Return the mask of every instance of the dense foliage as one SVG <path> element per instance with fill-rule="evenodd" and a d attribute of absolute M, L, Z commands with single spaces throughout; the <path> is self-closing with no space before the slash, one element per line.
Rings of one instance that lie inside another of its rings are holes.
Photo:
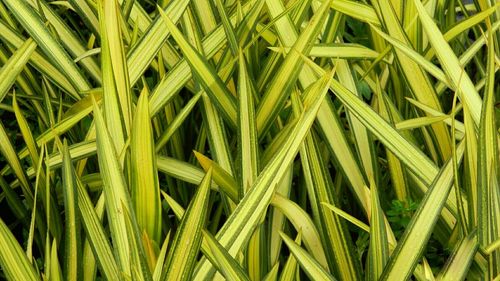
<path fill-rule="evenodd" d="M 344 280 L 500 280 L 500 94 L 498 70 L 500 66 L 500 4 L 493 0 L 370 0 L 1 0 L 0 7 L 0 279 L 15 280 Z"/>

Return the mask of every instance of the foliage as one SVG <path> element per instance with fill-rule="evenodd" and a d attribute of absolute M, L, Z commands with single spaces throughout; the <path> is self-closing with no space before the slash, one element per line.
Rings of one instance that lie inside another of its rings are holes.
<path fill-rule="evenodd" d="M 400 237 L 402 233 L 408 225 L 412 216 L 414 212 L 417 208 L 418 204 L 410 199 L 407 203 L 397 200 L 393 200 L 391 203 L 391 209 L 386 212 L 387 218 L 390 223 L 396 237 Z"/>
<path fill-rule="evenodd" d="M 0 280 L 383 280 L 500 280 L 500 109 L 499 104 L 500 4 L 490 0 L 465 1 L 375 0 L 160 0 L 1 0 L 0 9 Z"/>

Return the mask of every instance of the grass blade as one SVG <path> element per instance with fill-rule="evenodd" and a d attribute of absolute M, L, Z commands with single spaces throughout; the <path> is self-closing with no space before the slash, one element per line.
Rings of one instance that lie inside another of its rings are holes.
<path fill-rule="evenodd" d="M 215 162 L 210 159 L 199 152 L 193 151 L 195 156 L 202 167 L 206 172 L 210 169 L 212 169 L 212 179 L 226 195 L 228 195 L 231 200 L 236 203 L 239 202 L 238 191 L 238 185 L 235 179 L 219 165 Z"/>
<path fill-rule="evenodd" d="M 8 280 L 23 280 L 32 281 L 41 280 L 36 271 L 27 258 L 24 252 L 14 236 L 2 219 L 0 219 L 0 247 L 3 249 L 0 252 L 0 264 Z"/>
<path fill-rule="evenodd" d="M 422 26 L 425 31 L 430 43 L 436 51 L 436 55 L 441 63 L 449 79 L 460 94 L 459 96 L 464 105 L 470 109 L 474 121 L 477 127 L 480 122 L 480 117 L 482 105 L 481 99 L 474 86 L 468 74 L 464 72 L 463 68 L 455 54 L 432 19 L 428 14 L 420 1 L 414 0 L 415 6 L 418 12 Z"/>
<path fill-rule="evenodd" d="M 199 93 L 192 97 L 182 110 L 178 113 L 173 121 L 169 125 L 165 130 L 157 141 L 155 149 L 157 153 L 161 150 L 174 134 L 176 131 L 182 124 L 188 116 L 192 111 L 195 106 L 198 102 L 202 94 L 200 91 Z"/>
<path fill-rule="evenodd" d="M 46 75 L 48 78 L 62 89 L 71 95 L 76 100 L 80 99 L 80 96 L 77 90 L 71 83 L 63 72 L 62 72 L 41 54 L 36 50 L 35 50 L 30 58 L 30 62 L 37 70 Z M 20 48 L 25 41 L 25 39 L 11 28 L 0 21 L 0 37 L 6 44 L 14 46 L 16 48 Z"/>
<path fill-rule="evenodd" d="M 159 243 L 161 234 L 161 222 L 162 222 L 159 185 L 156 163 L 156 156 L 149 112 L 148 94 L 147 90 L 143 90 L 138 100 L 132 128 L 130 149 L 131 153 L 131 196 L 140 232 L 145 230 L 149 238 Z"/>
<path fill-rule="evenodd" d="M 404 234 L 393 253 L 382 275 L 381 280 L 404 280 L 410 277 L 418 261 L 422 254 L 426 244 L 438 219 L 445 202 L 452 188 L 453 180 L 453 161 L 449 160 L 436 177 L 419 206 Z M 457 149 L 457 161 L 461 160 L 465 146 L 465 142 L 461 142 Z"/>
<path fill-rule="evenodd" d="M 154 281 L 160 281 L 161 276 L 163 267 L 167 254 L 167 249 L 170 239 L 170 234 L 171 232 L 169 231 L 164 241 L 157 258 L 157 262 L 153 271 L 153 273 L 152 277 Z"/>
<path fill-rule="evenodd" d="M 477 240 L 477 232 L 471 232 L 468 236 L 463 238 L 457 245 L 451 256 L 449 257 L 447 262 L 445 266 L 439 274 L 437 280 L 449 281 L 456 280 L 465 280 L 468 271 L 476 253 L 479 247 Z"/>
<path fill-rule="evenodd" d="M 229 252 L 233 256 L 238 252 L 244 243 L 248 240 L 254 229 L 257 223 L 266 209 L 271 199 L 274 189 L 281 178 L 297 152 L 302 141 L 316 117 L 316 113 L 326 94 L 326 88 L 329 78 L 328 74 L 308 89 L 314 94 L 314 102 L 307 105 L 306 111 L 301 117 L 291 133 L 292 138 L 289 138 L 285 144 L 273 159 L 263 170 L 252 187 L 244 197 L 218 233 L 216 238 Z M 206 263 L 208 262 L 203 260 L 193 278 L 205 278 L 213 274 L 213 269 Z"/>
<path fill-rule="evenodd" d="M 237 39 L 230 21 L 223 4 L 221 0 L 215 0 L 215 7 L 216 5 L 218 11 L 221 18 L 222 24 L 224 28 L 229 46 L 234 56 L 238 55 L 238 46 Z"/>
<path fill-rule="evenodd" d="M 291 52 L 287 54 L 283 63 L 265 92 L 257 108 L 256 115 L 256 126 L 260 138 L 269 128 L 281 109 L 298 77 L 304 61 L 300 59 L 301 54 L 307 55 L 312 47 L 311 43 L 319 32 L 329 10 L 329 3 L 332 2 L 328 0 L 323 2 L 322 6 L 314 15 L 309 24 L 291 48 Z"/>
<path fill-rule="evenodd" d="M 284 241 L 303 269 L 307 274 L 311 280 L 316 280 L 320 281 L 327 280 L 335 280 L 335 278 L 327 273 L 314 259 L 310 257 L 310 255 L 285 234 L 280 231 L 280 234 Z"/>
<path fill-rule="evenodd" d="M 0 103 L 7 94 L 9 90 L 16 80 L 17 76 L 18 76 L 25 66 L 27 62 L 36 48 L 36 43 L 30 38 L 24 42 L 22 46 L 15 52 L 3 66 L 0 72 Z"/>
<path fill-rule="evenodd" d="M 63 276 L 62 271 L 60 267 L 59 259 L 57 253 L 57 244 L 55 240 L 54 240 L 52 244 L 51 251 L 50 250 L 51 255 L 50 256 L 50 272 L 49 274 L 50 280 L 58 281 L 62 281 L 63 280 Z"/>
<path fill-rule="evenodd" d="M 378 280 L 381 275 L 386 264 L 389 258 L 389 248 L 385 223 L 382 209 L 380 203 L 376 185 L 372 183 L 371 186 L 371 196 L 372 208 L 370 224 L 370 241 L 368 263 L 365 280 Z"/>
<path fill-rule="evenodd" d="M 245 57 L 240 49 L 238 59 L 239 63 L 238 80 L 238 93 L 239 103 L 238 110 L 239 132 L 240 168 L 240 198 L 242 198 L 247 191 L 253 184 L 259 173 L 258 138 L 255 120 L 254 95 L 255 86 L 251 83 L 252 79 L 248 72 Z M 267 260 L 264 255 L 263 248 L 265 233 L 263 227 L 257 227 L 250 240 L 247 249 L 247 262 L 249 275 L 252 280 L 261 280 L 265 268 L 267 264 Z"/>
<path fill-rule="evenodd" d="M 485 248 L 491 243 L 500 237 L 500 226 L 498 222 L 500 215 L 498 203 L 500 196 L 498 192 L 499 185 L 498 168 L 499 163 L 498 150 L 498 142 L 500 135 L 496 129 L 495 104 L 495 86 L 494 61 L 495 56 L 493 40 L 492 36 L 489 36 L 488 45 L 488 63 L 487 67 L 488 75 L 479 127 L 478 148 L 478 173 L 477 188 L 478 194 L 477 211 L 478 239 L 480 246 Z M 493 251 L 489 257 L 489 273 L 487 278 L 492 279 L 496 273 L 500 272 L 500 265 L 497 263 L 500 258 L 500 251 Z"/>
<path fill-rule="evenodd" d="M 255 112 L 253 99 L 254 95 L 253 91 L 254 87 L 251 83 L 251 78 L 247 71 L 245 58 L 240 50 L 239 55 L 239 69 L 238 86 L 239 108 L 238 117 L 239 123 L 239 130 L 241 166 L 240 165 L 241 177 L 240 187 L 241 185 L 243 192 L 240 198 L 245 194 L 247 190 L 253 183 L 259 172 L 258 153 L 258 141 L 255 120 Z"/>
<path fill-rule="evenodd" d="M 79 213 L 82 219 L 82 226 L 84 227 L 85 231 L 102 274 L 109 280 L 123 280 L 123 276 L 117 262 L 107 236 L 97 213 L 96 212 L 88 194 L 80 180 L 76 177 L 76 187 L 78 195 L 78 205 Z"/>
<path fill-rule="evenodd" d="M 230 255 L 227 251 L 208 231 L 202 230 L 203 236 L 208 245 L 211 250 L 211 255 L 205 255 L 212 263 L 223 275 L 227 280 L 240 280 L 245 281 L 250 279 L 238 262 Z"/>
<path fill-rule="evenodd" d="M 99 165 L 101 175 L 103 182 L 103 190 L 106 202 L 106 209 L 112 237 L 117 256 L 121 269 L 126 275 L 131 276 L 130 263 L 129 234 L 126 225 L 123 208 L 128 209 L 128 212 L 132 214 L 131 205 L 121 166 L 110 134 L 106 127 L 104 119 L 100 110 L 94 100 L 94 110 L 96 126 L 96 134 L 97 154 L 100 160 Z"/>
<path fill-rule="evenodd" d="M 335 10 L 362 21 L 376 25 L 380 25 L 380 22 L 375 10 L 371 6 L 364 4 L 361 2 L 357 2 L 349 0 L 337 0 L 331 2 L 331 7 Z"/>
<path fill-rule="evenodd" d="M 150 24 L 147 30 L 140 40 L 127 54 L 127 66 L 130 77 L 130 85 L 134 85 L 139 79 L 161 48 L 170 33 L 164 29 L 164 25 L 162 17 L 158 17 L 154 22 Z M 184 0 L 180 1 L 171 1 L 164 13 L 175 23 L 180 19 L 190 0 Z M 130 18 L 134 18 L 133 13 Z"/>
<path fill-rule="evenodd" d="M 74 32 L 54 10 L 50 7 L 46 1 L 34 1 L 32 0 L 27 2 L 32 6 L 33 9 L 39 9 L 39 10 L 57 33 L 59 41 L 74 58 L 79 56 L 87 52 L 87 48 L 83 44 L 81 40 L 76 36 Z M 91 75 L 92 79 L 101 85 L 101 72 L 95 58 L 90 57 L 80 60 L 80 64 L 85 68 L 86 72 Z"/>
<path fill-rule="evenodd" d="M 295 276 L 297 271 L 297 260 L 293 254 L 288 257 L 288 258 L 283 269 L 279 280 L 282 281 L 290 281 L 295 280 Z M 301 232 L 299 232 L 294 242 L 300 247 L 301 245 Z"/>
<path fill-rule="evenodd" d="M 131 113 L 131 103 L 130 88 L 127 69 L 124 60 L 124 53 L 119 21 L 117 13 L 117 5 L 116 0 L 110 0 L 108 1 L 99 1 L 97 5 L 100 24 L 101 36 L 101 53 L 102 55 L 101 64 L 103 79 L 103 110 L 107 128 L 113 137 L 114 149 L 121 152 L 126 139 L 130 133 Z"/>
<path fill-rule="evenodd" d="M 29 206 L 33 206 L 33 192 L 29 181 L 14 148 L 12 144 L 5 128 L 2 122 L 0 120 L 0 152 L 2 153 L 13 172 L 16 176 L 20 183 L 24 196 L 26 199 Z"/>
<path fill-rule="evenodd" d="M 83 276 L 82 281 L 91 281 L 95 279 L 97 273 L 98 263 L 92 246 L 90 240 L 89 236 L 88 234 L 83 243 L 83 247 L 82 262 L 86 265 L 82 272 Z M 98 219 L 102 221 L 104 216 L 104 197 L 101 193 L 95 207 L 95 212 L 97 215 Z M 82 212 L 79 212 L 81 219 L 82 215 Z M 77 192 L 79 187 L 77 182 Z M 79 204 L 79 208 L 82 204 Z M 85 199 L 79 198 L 81 200 Z"/>
<path fill-rule="evenodd" d="M 305 246 L 320 265 L 326 270 L 328 270 L 328 265 L 327 260 L 321 240 L 320 235 L 314 223 L 307 213 L 295 203 L 276 193 L 271 201 L 271 205 L 281 211 L 293 225 L 298 232 L 299 230 Z"/>
<path fill-rule="evenodd" d="M 204 227 L 206 215 L 208 212 L 208 201 L 210 193 L 210 185 L 212 173 L 210 169 L 202 181 L 195 196 L 192 200 L 188 208 L 182 218 L 181 224 L 177 230 L 165 264 L 166 274 L 164 280 L 190 280 L 193 271 L 196 259 L 194 258 L 198 253 L 201 244 L 202 236 L 202 228 Z"/>
<path fill-rule="evenodd" d="M 58 42 L 54 39 L 45 25 L 37 13 L 33 10 L 31 8 L 28 3 L 24 1 L 6 0 L 4 2 L 13 13 L 13 14 L 47 56 L 62 72 L 66 74 L 70 81 L 78 91 L 84 91 L 90 89 L 90 85 L 86 79 L 81 73 L 73 61 Z"/>
<path fill-rule="evenodd" d="M 402 70 L 401 73 L 405 78 L 414 96 L 421 102 L 437 110 L 442 111 L 442 107 L 439 101 L 438 96 L 428 76 L 414 59 L 403 53 L 399 48 L 393 49 Z M 403 27 L 399 24 L 399 20 L 392 1 L 386 0 L 376 0 L 374 5 L 380 17 L 383 21 L 389 35 L 403 44 L 411 47 L 411 43 L 407 36 Z M 451 147 L 451 139 L 443 123 L 437 123 L 432 126 L 432 133 L 439 141 L 434 144 L 428 141 L 428 146 L 432 147 L 436 146 L 439 150 L 441 158 L 444 161 L 450 157 Z"/>
<path fill-rule="evenodd" d="M 317 44 L 312 47 L 309 53 L 310 56 L 315 57 L 333 58 L 356 59 L 377 59 L 380 55 L 379 53 L 362 45 L 353 43 L 323 43 L 321 44 Z M 274 51 L 279 52 L 289 53 L 291 48 L 289 47 L 279 48 L 281 47 L 270 47 L 268 48 Z"/>
<path fill-rule="evenodd" d="M 63 155 L 63 190 L 65 210 L 65 219 L 66 223 L 65 228 L 65 240 L 64 271 L 66 280 L 78 280 L 81 275 L 79 264 L 81 261 L 81 252 L 80 227 L 78 214 L 76 209 L 78 204 L 77 197 L 76 186 L 72 164 L 66 140 L 65 140 L 61 148 Z"/>
<path fill-rule="evenodd" d="M 160 13 L 164 19 L 168 29 L 176 40 L 183 52 L 194 73 L 211 99 L 232 127 L 236 127 L 237 120 L 236 105 L 234 98 L 215 71 L 208 63 L 186 40 L 168 16 L 160 9 Z"/>

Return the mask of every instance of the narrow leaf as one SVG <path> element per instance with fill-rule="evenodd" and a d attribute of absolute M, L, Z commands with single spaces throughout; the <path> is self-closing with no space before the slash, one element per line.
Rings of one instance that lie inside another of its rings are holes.
<path fill-rule="evenodd" d="M 108 219 L 110 225 L 111 235 L 121 269 L 125 274 L 131 276 L 130 265 L 129 233 L 126 226 L 123 208 L 127 208 L 128 212 L 132 213 L 128 191 L 116 151 L 110 134 L 106 127 L 104 119 L 100 110 L 94 100 L 94 110 L 96 126 L 96 134 L 97 154 L 99 158 L 99 166 L 101 175 L 103 182 L 103 190 L 106 201 L 106 208 Z"/>
<path fill-rule="evenodd" d="M 316 280 L 320 281 L 327 280 L 335 280 L 335 278 L 326 272 L 309 254 L 284 233 L 280 232 L 280 234 L 284 241 L 287 245 L 292 253 L 295 257 L 302 268 L 307 274 L 311 280 Z"/>
<path fill-rule="evenodd" d="M 78 280 L 81 273 L 81 267 L 79 266 L 81 263 L 81 247 L 80 230 L 79 217 L 77 213 L 77 204 L 78 206 L 76 187 L 71 159 L 66 140 L 65 141 L 62 147 L 63 157 L 63 190 L 65 210 L 65 240 L 64 271 L 66 280 Z"/>
<path fill-rule="evenodd" d="M 29 261 L 23 250 L 12 233 L 2 219 L 0 219 L 0 247 L 3 251 L 0 251 L 0 265 L 8 280 L 23 280 L 30 281 L 41 280 L 36 271 Z"/>
<path fill-rule="evenodd" d="M 162 219 L 158 176 L 156 164 L 156 156 L 149 112 L 148 94 L 147 90 L 143 90 L 138 101 L 132 127 L 130 148 L 131 156 L 131 196 L 140 232 L 145 230 L 150 238 L 158 243 L 160 242 Z"/>
<path fill-rule="evenodd" d="M 413 272 L 423 252 L 446 201 L 447 198 L 452 188 L 453 182 L 453 161 L 450 159 L 441 170 L 425 195 L 416 212 L 413 216 L 403 236 L 398 243 L 396 248 L 391 256 L 390 260 L 385 268 L 381 278 L 383 280 L 404 280 L 409 278 Z M 457 148 L 457 161 L 461 160 L 465 146 L 463 140 Z"/>
<path fill-rule="evenodd" d="M 166 276 L 164 280 L 190 280 L 194 267 L 201 243 L 202 239 L 202 231 L 208 211 L 208 204 L 210 192 L 210 184 L 213 171 L 209 170 L 206 174 L 188 208 L 182 218 L 182 220 L 177 230 L 170 250 L 167 259 L 166 266 Z"/>
<path fill-rule="evenodd" d="M 8 91 L 16 80 L 18 76 L 25 66 L 31 55 L 36 48 L 36 43 L 31 39 L 26 40 L 20 48 L 14 52 L 7 62 L 5 63 L 0 71 L 0 103 L 8 93 Z"/>
<path fill-rule="evenodd" d="M 188 63 L 189 63 L 194 74 L 198 77 L 200 82 L 212 101 L 217 105 L 217 107 L 224 116 L 231 126 L 236 127 L 237 120 L 236 105 L 234 98 L 216 72 L 208 63 L 189 43 L 167 15 L 159 8 L 160 13 L 164 19 L 165 23 L 182 50 Z"/>
<path fill-rule="evenodd" d="M 474 259 L 474 255 L 475 255 L 479 247 L 477 240 L 477 232 L 471 232 L 468 236 L 463 238 L 456 246 L 441 272 L 440 272 L 436 280 L 451 281 L 455 281 L 465 280 L 470 267 Z"/>
<path fill-rule="evenodd" d="M 250 279 L 238 262 L 231 256 L 209 232 L 202 230 L 203 236 L 206 242 L 211 250 L 211 255 L 206 255 L 208 259 L 212 262 L 223 275 L 227 280 L 240 280 L 245 281 Z"/>
<path fill-rule="evenodd" d="M 48 29 L 40 17 L 31 7 L 26 1 L 6 0 L 5 3 L 13 14 L 47 56 L 62 72 L 66 74 L 70 81 L 75 87 L 77 90 L 82 91 L 90 89 L 89 83 L 79 70 L 76 65 L 59 43 L 50 33 Z"/>

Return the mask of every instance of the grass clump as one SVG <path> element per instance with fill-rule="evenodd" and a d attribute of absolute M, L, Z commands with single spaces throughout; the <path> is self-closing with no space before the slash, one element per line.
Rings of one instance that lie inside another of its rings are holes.
<path fill-rule="evenodd" d="M 0 4 L 0 258 L 1 280 L 312 280 L 500 280 L 499 104 L 500 92 L 498 87 L 500 6 L 489 0 L 462 1 L 326 0 L 179 0 L 173 1 L 89 0 L 85 1 L 3 0 Z"/>

